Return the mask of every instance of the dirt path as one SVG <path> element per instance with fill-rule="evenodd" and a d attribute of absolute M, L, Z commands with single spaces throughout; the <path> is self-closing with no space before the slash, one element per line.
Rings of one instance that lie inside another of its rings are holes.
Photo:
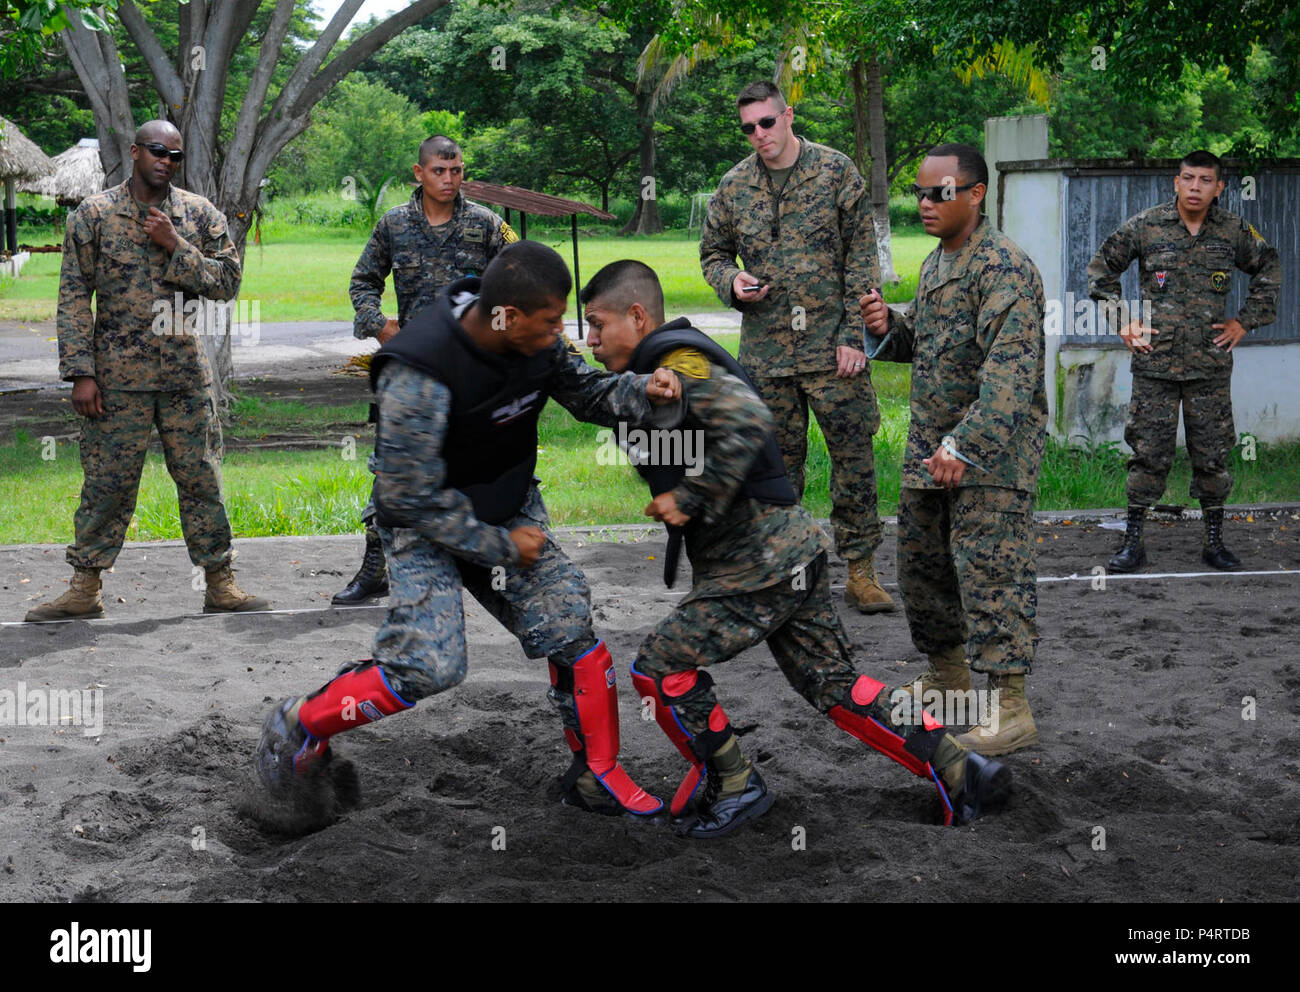
<path fill-rule="evenodd" d="M 240 540 L 241 580 L 289 613 L 202 618 L 185 551 L 175 544 L 129 546 L 106 583 L 108 620 L 0 628 L 0 690 L 102 690 L 102 728 L 0 725 L 0 857 L 1 900 L 867 900 L 1250 901 L 1300 898 L 1300 543 L 1300 513 L 1231 523 L 1228 536 L 1248 569 L 1275 575 L 1111 579 L 1098 590 L 1089 572 L 1116 544 L 1116 534 L 1090 525 L 1039 525 L 1040 577 L 1086 579 L 1040 583 L 1040 659 L 1029 685 L 1043 743 L 1010 759 L 1018 791 L 1006 813 L 957 831 L 933 826 L 934 790 L 836 730 L 787 687 L 764 646 L 715 670 L 720 697 L 778 799 L 769 815 L 725 842 L 687 844 L 661 824 L 592 817 L 556 804 L 553 781 L 568 763 L 556 716 L 545 701 L 546 672 L 470 599 L 470 674 L 465 684 L 404 714 L 339 738 L 338 747 L 360 770 L 362 805 L 322 831 L 292 838 L 269 833 L 247 812 L 258 796 L 247 768 L 262 716 L 275 699 L 317 687 L 344 661 L 367 656 L 379 609 L 329 610 L 326 602 L 358 558 L 360 538 Z M 619 666 L 625 764 L 643 785 L 670 794 L 684 764 L 654 724 L 641 721 L 625 674 L 638 644 L 675 598 L 658 583 L 660 541 L 597 545 L 570 534 L 565 547 L 590 577 L 598 626 Z M 18 620 L 29 604 L 61 589 L 66 572 L 61 548 L 0 548 L 0 617 Z M 843 612 L 862 669 L 897 684 L 922 670 L 901 614 L 867 617 Z M 1151 572 L 1199 572 L 1199 524 L 1187 521 L 1150 527 Z M 880 554 L 881 576 L 894 588 L 893 533 Z M 831 581 L 843 585 L 844 565 L 837 560 Z"/>

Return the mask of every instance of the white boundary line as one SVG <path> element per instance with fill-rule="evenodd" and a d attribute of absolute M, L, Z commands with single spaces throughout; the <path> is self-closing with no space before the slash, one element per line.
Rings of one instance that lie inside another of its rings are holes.
<path fill-rule="evenodd" d="M 1131 573 L 1103 572 L 1084 575 L 1074 573 L 1068 576 L 1039 577 L 1036 581 L 1040 584 L 1057 582 L 1082 581 L 1092 582 L 1103 578 L 1106 582 L 1123 580 L 1180 578 L 1270 576 L 1277 575 L 1300 575 L 1300 570 L 1283 569 L 1263 571 L 1218 571 L 1183 573 Z"/>
<path fill-rule="evenodd" d="M 86 620 L 74 618 L 30 624 L 24 621 L 0 621 L 0 627 L 35 627 L 61 623 L 119 624 L 156 622 L 221 617 L 277 616 L 373 610 L 386 610 L 387 606 L 382 603 L 357 606 L 343 606 L 279 609 L 259 611 L 183 614 L 158 617 L 105 617 Z M 1104 573 L 1080 575 L 1038 577 L 1037 584 L 1043 584 L 1076 581 L 1091 583 L 1103 578 L 1106 582 L 1121 580 L 1197 578 L 1203 577 L 1220 578 L 1287 575 L 1300 577 L 1300 569 L 1289 569 L 1260 571 L 1167 573 Z M 646 600 L 650 602 L 671 603 L 677 600 L 669 596 Z M 844 589 L 844 584 L 832 584 L 831 589 Z"/>

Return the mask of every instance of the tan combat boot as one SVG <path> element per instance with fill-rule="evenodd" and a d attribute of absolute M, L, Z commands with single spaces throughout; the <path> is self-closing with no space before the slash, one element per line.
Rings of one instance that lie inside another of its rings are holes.
<path fill-rule="evenodd" d="M 75 618 L 99 618 L 104 616 L 99 568 L 75 568 L 73 577 L 66 592 L 51 602 L 36 606 L 25 615 L 25 622 L 39 622 Z"/>
<path fill-rule="evenodd" d="M 854 559 L 849 562 L 848 580 L 844 596 L 846 603 L 857 608 L 861 612 L 869 614 L 894 610 L 895 605 L 891 597 L 881 586 L 876 575 L 871 558 Z"/>
<path fill-rule="evenodd" d="M 265 599 L 248 594 L 236 585 L 231 565 L 227 564 L 206 572 L 206 586 L 203 613 L 259 611 L 269 609 L 269 604 Z"/>
<path fill-rule="evenodd" d="M 1038 742 L 1038 734 L 1025 693 L 1025 678 L 1024 674 L 1006 675 L 991 675 L 988 679 L 988 689 L 998 691 L 998 707 L 995 717 L 985 725 L 976 726 L 969 732 L 958 737 L 958 741 L 967 748 L 985 756 L 1001 756 L 1033 745 Z"/>
<path fill-rule="evenodd" d="M 921 703 L 925 703 L 924 694 L 932 690 L 962 692 L 968 692 L 971 688 L 969 665 L 962 645 L 957 645 L 945 651 L 929 655 L 930 664 L 928 670 L 917 679 L 901 687 L 905 691 L 915 696 L 915 690 L 919 681 L 922 696 Z"/>

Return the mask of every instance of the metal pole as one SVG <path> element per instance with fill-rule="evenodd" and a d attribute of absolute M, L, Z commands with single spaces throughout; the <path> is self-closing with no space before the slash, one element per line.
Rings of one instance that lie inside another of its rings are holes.
<path fill-rule="evenodd" d="M 10 254 L 17 254 L 16 197 L 14 179 L 7 178 L 4 184 L 5 188 L 4 199 L 4 237 Z"/>
<path fill-rule="evenodd" d="M 583 332 L 582 306 L 580 298 L 581 282 L 579 268 L 578 231 L 577 212 L 571 214 L 571 225 L 573 249 L 574 288 L 577 313 L 578 342 L 582 342 L 585 336 Z"/>

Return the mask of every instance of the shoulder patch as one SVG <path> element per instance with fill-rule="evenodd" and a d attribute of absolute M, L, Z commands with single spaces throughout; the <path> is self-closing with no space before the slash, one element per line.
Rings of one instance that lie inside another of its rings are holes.
<path fill-rule="evenodd" d="M 1248 227 L 1251 234 L 1256 240 L 1261 241 L 1265 240 L 1261 234 L 1257 230 L 1253 225 L 1248 223 Z"/>
<path fill-rule="evenodd" d="M 575 341 L 566 335 L 563 339 L 564 343 L 564 350 L 571 356 L 585 360 L 582 352 Z"/>
<path fill-rule="evenodd" d="M 503 240 L 506 244 L 514 243 L 519 241 L 519 237 L 507 222 L 502 221 L 500 230 Z"/>
<path fill-rule="evenodd" d="M 700 350 L 690 347 L 681 347 L 669 353 L 661 360 L 660 365 L 673 371 L 695 379 L 708 379 L 710 375 L 710 362 L 707 356 Z"/>

